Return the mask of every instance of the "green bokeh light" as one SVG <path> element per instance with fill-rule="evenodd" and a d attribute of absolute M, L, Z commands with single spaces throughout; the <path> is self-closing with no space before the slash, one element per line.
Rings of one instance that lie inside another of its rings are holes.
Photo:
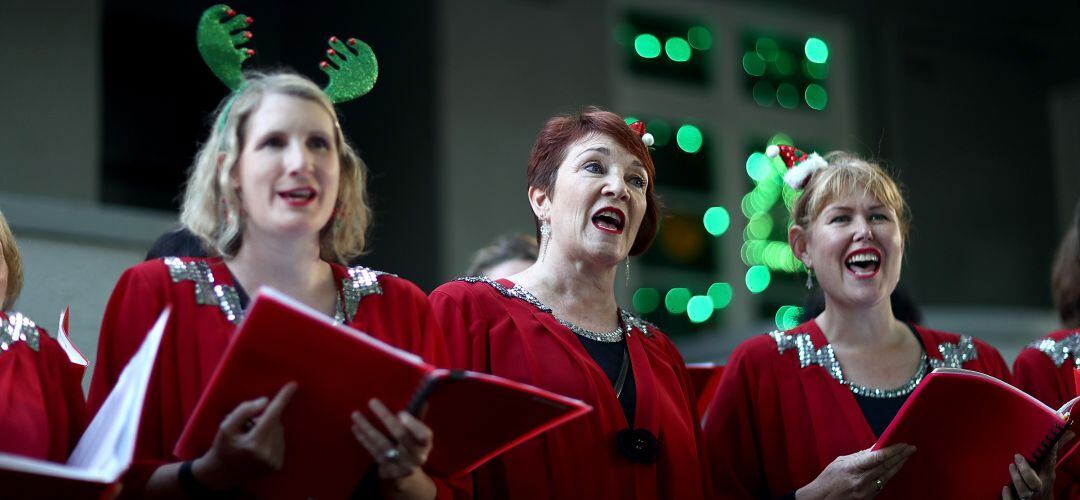
<path fill-rule="evenodd" d="M 712 315 L 715 309 L 712 299 L 708 296 L 697 295 L 691 298 L 687 304 L 687 314 L 691 322 L 696 323 L 700 323 L 709 319 Z"/>
<path fill-rule="evenodd" d="M 798 89 L 793 84 L 785 82 L 780 84 L 777 89 L 777 100 L 783 108 L 794 109 L 800 103 Z"/>
<path fill-rule="evenodd" d="M 828 63 L 815 63 L 808 60 L 804 60 L 804 71 L 806 75 L 814 79 L 823 80 L 827 78 L 829 74 L 829 67 Z"/>
<path fill-rule="evenodd" d="M 693 26 L 688 31 L 688 40 L 690 45 L 694 48 L 700 50 L 709 50 L 714 42 L 710 31 L 706 28 L 702 26 Z"/>
<path fill-rule="evenodd" d="M 807 105 L 813 109 L 818 110 L 824 110 L 828 103 L 828 94 L 824 87 L 816 83 L 812 83 L 807 86 L 804 95 Z"/>
<path fill-rule="evenodd" d="M 685 124 L 678 128 L 676 135 L 676 141 L 680 149 L 687 153 L 694 154 L 698 152 L 701 148 L 703 143 L 703 137 L 700 129 L 693 125 L 689 124 Z"/>
<path fill-rule="evenodd" d="M 634 40 L 634 47 L 636 52 L 640 57 L 650 59 L 658 57 L 661 52 L 661 45 L 660 41 L 656 36 L 646 33 L 637 35 Z"/>
<path fill-rule="evenodd" d="M 654 311 L 658 308 L 660 301 L 660 296 L 658 290 L 654 288 L 640 288 L 633 293 L 632 302 L 636 311 L 642 314 L 648 314 Z"/>
<path fill-rule="evenodd" d="M 817 63 L 823 63 L 827 62 L 829 55 L 829 50 L 827 44 L 819 38 L 812 37 L 808 38 L 804 46 L 804 51 L 807 59 L 812 62 Z"/>
<path fill-rule="evenodd" d="M 801 323 L 804 312 L 803 308 L 791 305 L 780 306 L 775 315 L 775 322 L 779 330 L 789 330 L 797 326 Z"/>
<path fill-rule="evenodd" d="M 654 145 L 657 147 L 667 145 L 671 137 L 671 126 L 664 120 L 655 119 L 648 122 L 647 127 L 648 132 L 652 134 L 654 138 Z"/>
<path fill-rule="evenodd" d="M 691 293 L 689 289 L 685 288 L 671 288 L 665 296 L 664 303 L 666 310 L 671 314 L 676 315 L 686 313 L 687 305 L 691 297 Z"/>
<path fill-rule="evenodd" d="M 770 145 L 785 144 L 792 145 L 793 141 L 790 135 L 781 132 L 773 135 L 770 139 L 767 144 Z M 781 166 L 783 166 L 782 160 L 776 158 L 780 163 Z"/>
<path fill-rule="evenodd" d="M 718 282 L 712 284 L 709 288 L 707 294 L 712 299 L 713 307 L 717 309 L 721 309 L 725 308 L 730 304 L 733 294 L 733 290 L 730 284 L 723 282 Z"/>
<path fill-rule="evenodd" d="M 703 217 L 703 223 L 707 232 L 714 236 L 721 236 L 728 228 L 730 224 L 730 215 L 726 209 L 718 206 L 708 208 Z"/>
<path fill-rule="evenodd" d="M 755 51 L 747 51 L 742 58 L 742 65 L 745 72 L 753 76 L 763 76 L 766 70 L 767 64 Z"/>
<path fill-rule="evenodd" d="M 745 217 L 749 217 L 758 211 L 754 209 L 752 197 L 753 191 L 744 195 L 740 203 L 740 207 L 741 211 Z"/>
<path fill-rule="evenodd" d="M 775 90 L 772 84 L 766 81 L 759 81 L 754 84 L 752 91 L 753 98 L 756 103 L 761 106 L 770 106 L 777 101 L 775 101 Z"/>
<path fill-rule="evenodd" d="M 679 62 L 685 62 L 690 59 L 692 52 L 691 46 L 685 39 L 678 37 L 671 37 L 665 43 L 665 52 L 672 61 Z"/>
<path fill-rule="evenodd" d="M 754 152 L 747 158 L 746 165 L 746 169 L 748 176 L 756 182 L 760 182 L 768 177 L 773 171 L 770 159 L 765 155 L 759 152 Z"/>
<path fill-rule="evenodd" d="M 795 63 L 791 55 L 786 52 L 780 52 L 777 57 L 774 63 L 777 72 L 781 75 L 786 77 L 792 75 L 796 68 Z"/>
<path fill-rule="evenodd" d="M 756 265 L 749 268 L 745 276 L 745 282 L 748 289 L 751 293 L 759 293 L 768 288 L 771 280 L 771 273 L 767 267 L 760 265 Z"/>
<path fill-rule="evenodd" d="M 755 49 L 762 59 L 768 62 L 774 62 L 778 56 L 779 50 L 777 44 L 772 38 L 763 37 L 756 40 Z"/>
<path fill-rule="evenodd" d="M 758 212 L 751 217 L 747 224 L 748 239 L 754 239 L 763 240 L 768 239 L 773 227 L 773 221 L 771 215 L 767 212 Z"/>

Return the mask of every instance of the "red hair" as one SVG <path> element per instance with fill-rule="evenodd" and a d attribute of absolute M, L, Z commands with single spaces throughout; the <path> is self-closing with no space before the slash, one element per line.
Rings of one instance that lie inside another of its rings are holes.
<path fill-rule="evenodd" d="M 606 135 L 641 161 L 647 171 L 646 200 L 645 213 L 628 255 L 635 256 L 642 254 L 648 249 L 656 234 L 659 223 L 659 202 L 655 193 L 655 168 L 648 150 L 638 135 L 616 114 L 591 106 L 574 115 L 561 115 L 549 119 L 538 135 L 528 158 L 527 179 L 529 188 L 536 188 L 552 196 L 559 166 L 564 161 L 569 146 L 584 137 L 592 135 Z M 539 221 L 535 220 L 537 242 L 539 242 Z"/>

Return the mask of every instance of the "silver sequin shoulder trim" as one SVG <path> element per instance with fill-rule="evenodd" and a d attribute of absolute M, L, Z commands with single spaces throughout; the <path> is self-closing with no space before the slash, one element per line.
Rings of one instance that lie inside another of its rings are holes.
<path fill-rule="evenodd" d="M 943 342 L 938 345 L 938 351 L 942 355 L 942 359 L 930 359 L 930 363 L 933 369 L 942 368 L 962 368 L 963 363 L 977 359 L 977 350 L 972 337 L 967 335 L 961 335 L 958 343 Z"/>
<path fill-rule="evenodd" d="M 1038 340 L 1026 346 L 1028 348 L 1037 350 L 1049 357 L 1056 367 L 1060 367 L 1071 356 L 1076 367 L 1080 369 L 1080 331 L 1064 337 L 1060 340 L 1055 340 L 1047 338 Z"/>
<path fill-rule="evenodd" d="M 231 324 L 238 324 L 244 315 L 240 306 L 239 295 L 234 286 L 217 284 L 209 264 L 201 260 L 186 262 L 176 257 L 165 257 L 164 262 L 168 268 L 172 282 L 177 283 L 184 281 L 193 281 L 195 285 L 195 296 L 197 304 L 217 306 Z"/>
<path fill-rule="evenodd" d="M 799 359 L 800 368 L 805 368 L 812 365 L 819 365 L 833 378 L 842 385 L 846 386 L 856 395 L 873 398 L 895 398 L 910 394 L 926 376 L 929 366 L 934 360 L 928 361 L 928 357 L 925 352 L 921 355 L 918 368 L 911 378 L 901 386 L 891 389 L 884 389 L 862 386 L 847 380 L 844 375 L 831 344 L 827 344 L 820 348 L 815 348 L 810 335 L 805 333 L 789 335 L 781 331 L 773 331 L 768 334 L 776 343 L 779 354 L 784 354 L 787 350 L 795 349 Z"/>
<path fill-rule="evenodd" d="M 35 323 L 29 318 L 21 313 L 13 312 L 8 312 L 6 318 L 0 318 L 0 353 L 7 351 L 19 342 L 24 342 L 34 351 L 39 351 L 39 331 Z"/>
<path fill-rule="evenodd" d="M 360 302 L 365 296 L 382 294 L 382 289 L 378 280 L 380 276 L 389 274 L 361 266 L 355 266 L 347 269 L 347 276 L 342 279 L 342 294 L 344 298 L 344 304 L 336 308 L 335 321 L 342 323 L 353 321 Z"/>
<path fill-rule="evenodd" d="M 612 332 L 595 332 L 581 328 L 554 315 L 551 309 L 545 305 L 530 292 L 516 284 L 512 288 L 507 288 L 496 281 L 484 276 L 459 277 L 456 281 L 462 281 L 470 283 L 483 283 L 490 286 L 506 297 L 525 301 L 542 312 L 552 314 L 558 322 L 576 334 L 584 337 L 603 342 L 617 342 L 622 340 L 624 334 L 629 331 L 638 330 L 647 337 L 651 338 L 653 335 L 648 329 L 652 324 L 624 310 L 619 308 L 621 326 Z"/>

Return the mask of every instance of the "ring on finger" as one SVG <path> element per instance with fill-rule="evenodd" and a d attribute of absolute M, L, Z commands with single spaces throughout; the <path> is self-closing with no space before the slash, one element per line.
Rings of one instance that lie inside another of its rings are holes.
<path fill-rule="evenodd" d="M 879 478 L 877 479 L 876 479 L 874 483 L 876 488 L 879 492 L 883 490 L 885 482 L 883 479 Z"/>
<path fill-rule="evenodd" d="M 390 448 L 383 453 L 383 457 L 388 461 L 395 461 L 401 456 L 401 452 L 395 447 L 394 448 Z"/>

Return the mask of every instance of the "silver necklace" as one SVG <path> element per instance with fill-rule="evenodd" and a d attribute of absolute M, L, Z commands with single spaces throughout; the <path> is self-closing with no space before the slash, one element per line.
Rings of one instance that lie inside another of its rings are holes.
<path fill-rule="evenodd" d="M 884 389 L 867 387 L 855 384 L 845 378 L 842 383 L 847 384 L 852 393 L 861 396 L 875 398 L 894 398 L 904 396 L 911 393 L 918 385 L 926 375 L 928 363 L 928 358 L 924 350 L 920 358 L 919 366 L 914 375 L 906 382 L 900 386 L 892 389 Z"/>
<path fill-rule="evenodd" d="M 577 335 L 596 341 L 608 343 L 621 342 L 624 338 L 624 330 L 621 324 L 615 329 L 609 332 L 597 332 L 582 328 L 570 322 L 553 315 L 558 322 Z"/>

